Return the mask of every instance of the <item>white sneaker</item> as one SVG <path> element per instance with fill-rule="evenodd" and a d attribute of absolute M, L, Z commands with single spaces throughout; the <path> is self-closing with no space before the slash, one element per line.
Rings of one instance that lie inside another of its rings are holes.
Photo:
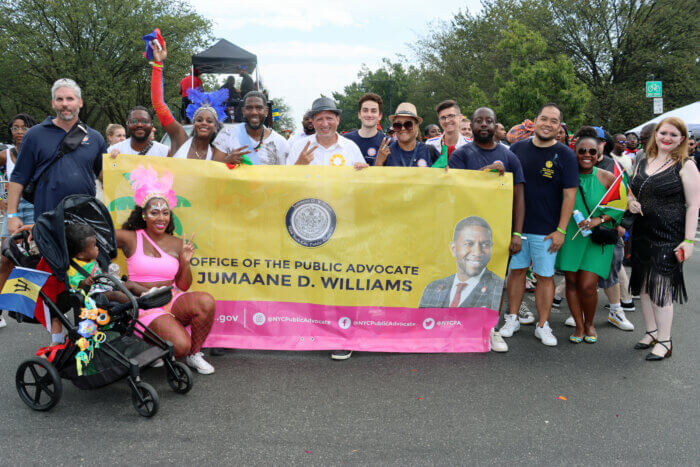
<path fill-rule="evenodd" d="M 557 339 L 553 334 L 551 328 L 546 321 L 543 327 L 536 325 L 535 332 L 535 337 L 541 340 L 544 345 L 551 346 L 557 346 Z"/>
<path fill-rule="evenodd" d="M 7 324 L 3 316 L 0 315 L 0 328 L 2 328 L 6 327 Z"/>
<path fill-rule="evenodd" d="M 615 326 L 624 331 L 634 331 L 634 325 L 627 319 L 623 310 L 621 308 L 616 310 L 611 310 L 608 315 L 608 321 Z"/>
<path fill-rule="evenodd" d="M 570 316 L 565 322 L 564 324 L 567 326 L 574 327 L 576 327 L 575 321 L 573 317 L 574 316 Z"/>
<path fill-rule="evenodd" d="M 213 366 L 204 360 L 202 351 L 186 357 L 186 364 L 191 367 L 195 369 L 198 373 L 203 374 L 211 374 L 215 371 Z"/>
<path fill-rule="evenodd" d="M 503 339 L 500 333 L 493 328 L 492 328 L 490 332 L 490 347 L 491 351 L 498 352 L 508 352 L 508 345 Z"/>
<path fill-rule="evenodd" d="M 507 314 L 505 316 L 505 322 L 499 331 L 500 335 L 503 337 L 510 337 L 516 332 L 520 330 L 520 324 L 517 315 Z"/>
<path fill-rule="evenodd" d="M 534 314 L 530 311 L 525 303 L 521 303 L 521 305 L 518 314 L 518 319 L 519 323 L 525 325 L 534 323 L 535 319 Z"/>

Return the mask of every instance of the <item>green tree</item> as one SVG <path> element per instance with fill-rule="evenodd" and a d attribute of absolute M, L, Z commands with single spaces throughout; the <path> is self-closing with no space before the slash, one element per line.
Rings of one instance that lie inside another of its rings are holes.
<path fill-rule="evenodd" d="M 159 26 L 168 44 L 168 58 L 165 70 L 166 99 L 174 113 L 179 105 L 177 82 L 188 72 L 191 55 L 210 41 L 210 22 L 195 12 L 189 4 L 181 0 L 0 0 L 0 14 L 4 19 L 0 32 L 0 38 L 5 50 L 0 56 L 0 65 L 4 73 L 0 86 L 0 91 L 4 97 L 0 103 L 0 114 L 5 122 L 17 111 L 27 112 L 40 119 L 53 113 L 50 104 L 50 87 L 57 78 L 66 77 L 74 79 L 82 88 L 84 104 L 80 119 L 101 131 L 109 122 L 123 122 L 128 109 L 134 105 L 150 105 L 150 69 L 143 57 L 144 43 L 141 36 Z"/>
<path fill-rule="evenodd" d="M 277 97 L 272 99 L 273 105 L 273 109 L 277 109 L 279 113 L 279 120 L 273 122 L 273 129 L 279 133 L 280 133 L 284 130 L 288 130 L 292 132 L 295 130 L 295 123 L 292 115 L 290 112 L 290 108 L 285 99 L 281 97 Z"/>
<path fill-rule="evenodd" d="M 497 71 L 495 78 L 498 89 L 496 95 L 498 103 L 498 117 L 507 127 L 521 122 L 525 118 L 533 119 L 541 106 L 548 102 L 556 102 L 562 110 L 567 123 L 574 128 L 585 122 L 585 109 L 591 95 L 575 75 L 572 61 L 568 57 L 561 55 L 554 58 L 546 58 L 547 43 L 539 33 L 529 30 L 519 22 L 512 21 L 497 46 L 502 55 L 510 60 L 509 79 L 503 79 Z"/>

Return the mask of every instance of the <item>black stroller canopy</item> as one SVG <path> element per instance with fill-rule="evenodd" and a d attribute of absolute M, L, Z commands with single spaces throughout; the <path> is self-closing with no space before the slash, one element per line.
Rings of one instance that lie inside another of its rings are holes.
<path fill-rule="evenodd" d="M 192 56 L 192 65 L 201 73 L 227 73 L 231 74 L 239 72 L 241 66 L 246 66 L 248 73 L 252 73 L 257 65 L 257 56 L 224 39 L 220 39 L 216 44 L 198 54 Z"/>
<path fill-rule="evenodd" d="M 101 202 L 88 195 L 69 195 L 54 210 L 43 214 L 36 221 L 32 234 L 42 256 L 47 262 L 56 276 L 61 281 L 66 281 L 70 260 L 68 254 L 65 233 L 65 224 L 70 223 L 77 223 L 89 225 L 95 230 L 98 249 L 99 249 L 98 263 L 105 274 L 111 261 L 117 254 L 116 236 L 113 223 L 108 210 Z"/>

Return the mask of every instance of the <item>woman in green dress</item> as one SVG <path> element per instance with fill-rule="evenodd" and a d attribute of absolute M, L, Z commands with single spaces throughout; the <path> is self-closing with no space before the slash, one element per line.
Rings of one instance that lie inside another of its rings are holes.
<path fill-rule="evenodd" d="M 574 343 L 586 342 L 594 344 L 597 340 L 597 334 L 593 324 L 594 317 L 597 306 L 597 283 L 599 277 L 606 279 L 610 272 L 613 255 L 614 245 L 602 245 L 594 243 L 590 237 L 576 232 L 580 230 L 592 229 L 600 225 L 611 227 L 622 218 L 623 212 L 603 207 L 596 208 L 590 217 L 587 207 L 594 208 L 603 197 L 614 181 L 613 173 L 594 167 L 598 156 L 597 141 L 589 136 L 577 140 L 575 148 L 579 169 L 580 188 L 577 192 L 574 209 L 580 211 L 587 220 L 577 224 L 572 215 L 568 225 L 565 241 L 557 256 L 555 268 L 564 272 L 566 281 L 566 295 L 570 310 L 576 325 L 576 330 L 569 340 Z"/>

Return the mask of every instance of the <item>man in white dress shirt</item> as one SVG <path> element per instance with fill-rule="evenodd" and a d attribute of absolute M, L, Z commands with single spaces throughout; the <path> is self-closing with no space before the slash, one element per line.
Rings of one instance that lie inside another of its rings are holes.
<path fill-rule="evenodd" d="M 315 133 L 304 140 L 296 141 L 290 151 L 287 161 L 287 165 L 317 165 L 350 166 L 361 168 L 368 166 L 365 161 L 358 146 L 350 140 L 338 134 L 337 129 L 340 122 L 340 111 L 332 99 L 325 97 L 320 97 L 313 102 L 311 110 Z"/>

